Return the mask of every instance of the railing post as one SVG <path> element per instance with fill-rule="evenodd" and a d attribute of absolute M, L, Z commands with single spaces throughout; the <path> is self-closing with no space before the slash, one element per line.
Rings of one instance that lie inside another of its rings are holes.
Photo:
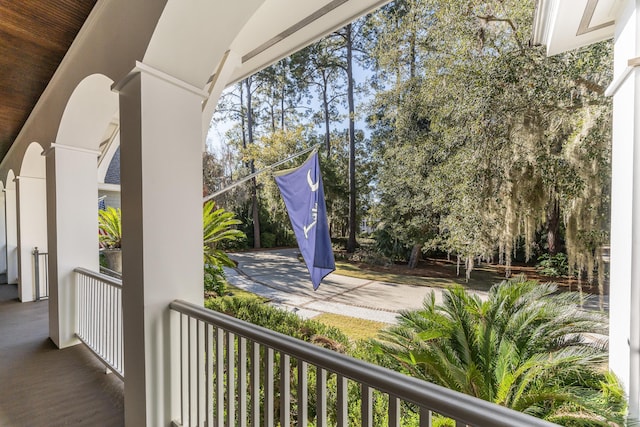
<path fill-rule="evenodd" d="M 38 247 L 35 247 L 32 253 L 33 253 L 34 259 L 34 270 L 35 296 L 35 300 L 38 301 L 40 300 L 40 282 L 39 259 L 39 252 Z"/>

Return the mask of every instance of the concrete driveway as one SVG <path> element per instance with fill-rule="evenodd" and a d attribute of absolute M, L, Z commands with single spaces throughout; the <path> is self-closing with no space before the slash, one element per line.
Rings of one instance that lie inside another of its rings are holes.
<path fill-rule="evenodd" d="M 237 269 L 226 269 L 227 278 L 232 285 L 269 298 L 275 304 L 296 312 L 304 317 L 312 317 L 323 312 L 339 314 L 388 323 L 394 323 L 398 312 L 402 310 L 420 308 L 425 297 L 435 291 L 437 301 L 441 299 L 441 289 L 418 286 L 404 285 L 348 277 L 330 273 L 321 284 L 317 291 L 314 291 L 305 265 L 296 258 L 299 252 L 297 248 L 231 253 L 230 257 L 238 263 Z"/>

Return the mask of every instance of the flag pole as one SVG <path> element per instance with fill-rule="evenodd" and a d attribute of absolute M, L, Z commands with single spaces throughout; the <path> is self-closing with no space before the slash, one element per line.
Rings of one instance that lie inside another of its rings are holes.
<path fill-rule="evenodd" d="M 308 148 L 294 154 L 284 159 L 274 163 L 243 178 L 203 198 L 203 203 L 208 201 L 218 196 L 227 192 L 241 184 L 255 177 L 260 175 L 265 172 L 272 170 L 273 168 L 292 160 L 300 156 L 317 149 L 323 144 L 319 143 Z"/>

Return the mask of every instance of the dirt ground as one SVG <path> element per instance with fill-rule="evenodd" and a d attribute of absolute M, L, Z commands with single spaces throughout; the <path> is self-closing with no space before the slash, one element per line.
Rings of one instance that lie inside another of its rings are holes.
<path fill-rule="evenodd" d="M 420 260 L 416 268 L 410 270 L 405 263 L 396 263 L 390 266 L 384 266 L 356 263 L 362 268 L 373 271 L 410 276 L 447 279 L 455 281 L 464 281 L 464 265 L 460 265 L 460 276 L 457 275 L 456 261 L 449 261 L 442 259 L 429 258 Z M 479 289 L 488 288 L 493 284 L 505 279 L 505 265 L 483 263 L 475 266 L 471 274 L 470 287 Z M 512 276 L 523 274 L 528 278 L 542 282 L 553 282 L 568 290 L 578 290 L 578 280 L 566 277 L 552 277 L 540 275 L 534 266 L 514 265 L 510 268 Z M 582 289 L 584 293 L 598 294 L 597 284 L 590 285 L 587 281 L 582 280 Z"/>

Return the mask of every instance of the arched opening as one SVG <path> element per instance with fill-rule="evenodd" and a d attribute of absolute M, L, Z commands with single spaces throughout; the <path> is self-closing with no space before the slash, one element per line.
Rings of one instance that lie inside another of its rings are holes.
<path fill-rule="evenodd" d="M 35 288 L 35 263 L 32 255 L 35 247 L 42 252 L 47 252 L 47 222 L 46 199 L 46 167 L 45 160 L 42 154 L 42 146 L 34 141 L 28 147 L 23 158 L 19 175 L 16 179 L 18 266 L 18 291 L 21 302 L 33 301 L 38 293 Z"/>
<path fill-rule="evenodd" d="M 94 74 L 87 77 L 80 82 L 69 99 L 64 111 L 57 134 L 56 143 L 91 150 L 99 150 L 109 125 L 118 109 L 118 95 L 111 90 L 112 80 L 101 74 Z"/>
<path fill-rule="evenodd" d="M 6 249 L 7 271 L 7 284 L 17 284 L 18 278 L 17 225 L 17 213 L 16 194 L 15 175 L 12 169 L 7 174 L 4 191 L 5 197 L 5 206 L 4 206 L 6 226 Z"/>
<path fill-rule="evenodd" d="M 5 203 L 6 196 L 5 192 L 4 183 L 0 181 L 0 283 L 6 283 L 7 269 L 7 261 L 6 252 L 7 248 L 6 229 L 6 216 L 5 211 L 6 201 Z"/>
<path fill-rule="evenodd" d="M 75 330 L 77 297 L 74 285 L 74 268 L 81 267 L 95 271 L 99 269 L 97 216 L 98 210 L 98 161 L 111 149 L 119 130 L 118 121 L 118 97 L 111 89 L 112 80 L 102 74 L 94 74 L 87 77 L 78 84 L 68 101 L 61 120 L 55 142 L 46 153 L 47 175 L 49 264 L 48 268 L 50 291 L 49 299 L 50 337 L 61 348 L 76 344 Z"/>

